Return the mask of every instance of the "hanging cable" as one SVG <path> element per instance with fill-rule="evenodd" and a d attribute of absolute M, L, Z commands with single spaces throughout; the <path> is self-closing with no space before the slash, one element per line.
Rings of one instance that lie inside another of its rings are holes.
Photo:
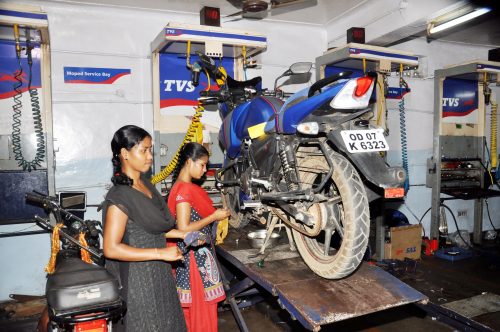
<path fill-rule="evenodd" d="M 246 72 L 247 67 L 246 50 L 246 46 L 242 46 L 242 57 L 243 67 L 244 79 L 246 82 L 247 78 L 247 70 Z"/>
<path fill-rule="evenodd" d="M 408 91 L 408 85 L 403 78 L 403 64 L 400 64 L 400 70 L 399 74 L 400 74 L 399 86 L 401 89 L 401 98 L 399 104 L 400 125 L 400 129 L 402 161 L 402 165 L 406 173 L 406 178 L 404 184 L 404 188 L 406 194 L 409 189 L 409 173 L 408 160 L 407 143 L 406 122 L 405 115 L 405 111 L 404 94 L 402 88 Z"/>
<path fill-rule="evenodd" d="M 32 69 L 33 62 L 32 57 L 32 51 L 33 47 L 30 38 L 28 29 L 26 29 L 26 51 L 29 71 L 28 80 L 28 89 L 30 96 L 32 113 L 34 128 L 37 144 L 35 156 L 31 161 L 25 160 L 22 152 L 21 137 L 22 100 L 22 92 L 21 88 L 23 84 L 22 78 L 23 70 L 21 60 L 21 51 L 19 29 L 17 24 L 14 24 L 14 31 L 16 54 L 18 62 L 18 69 L 14 75 L 16 82 L 14 85 L 15 94 L 13 98 L 14 102 L 13 109 L 12 142 L 14 157 L 20 167 L 26 171 L 36 170 L 37 167 L 41 167 L 41 163 L 45 157 L 45 142 L 38 93 L 37 89 L 31 87 L 33 74 Z"/>
<path fill-rule="evenodd" d="M 178 163 L 181 150 L 184 145 L 189 142 L 194 141 L 200 141 L 200 135 L 202 141 L 202 127 L 201 118 L 205 109 L 200 101 L 195 109 L 195 113 L 192 118 L 189 126 L 182 142 L 174 155 L 171 160 L 165 168 L 158 173 L 152 176 L 151 181 L 152 184 L 156 184 L 166 179 L 175 169 Z M 202 69 L 195 61 L 195 64 L 191 64 L 190 60 L 191 42 L 188 40 L 187 47 L 186 66 L 192 71 Z M 206 91 L 210 90 L 211 85 L 209 73 L 205 70 L 206 75 L 208 80 Z"/>
<path fill-rule="evenodd" d="M 35 165 L 39 167 L 41 166 L 41 162 L 45 159 L 45 140 L 39 100 L 38 91 L 36 88 L 32 88 L 32 67 L 33 63 L 32 54 L 33 45 L 31 43 L 31 39 L 29 35 L 29 32 L 26 28 L 26 40 L 27 54 L 29 69 L 29 75 L 28 90 L 30 95 L 32 114 L 35 134 L 36 138 L 37 146 L 35 158 L 31 163 L 32 168 L 35 169 Z"/>
<path fill-rule="evenodd" d="M 487 213 L 488 218 L 490 223 L 492 227 L 495 232 L 499 232 L 498 231 L 493 224 L 492 221 L 490 214 L 489 208 L 488 199 L 483 200 L 485 201 Z"/>
<path fill-rule="evenodd" d="M 23 70 L 21 62 L 21 50 L 18 26 L 14 25 L 15 48 L 16 56 L 18 64 L 18 70 L 14 73 L 14 77 L 17 82 L 13 84 L 13 88 L 15 92 L 13 99 L 14 103 L 12 107 L 13 109 L 12 139 L 12 146 L 15 159 L 21 167 L 23 158 L 22 159 L 21 142 L 21 126 L 22 104 L 22 92 L 21 88 L 23 84 L 22 80 Z"/>

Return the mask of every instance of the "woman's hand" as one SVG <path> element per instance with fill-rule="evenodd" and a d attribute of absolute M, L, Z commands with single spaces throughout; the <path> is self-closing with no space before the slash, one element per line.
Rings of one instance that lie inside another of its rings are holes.
<path fill-rule="evenodd" d="M 157 248 L 158 259 L 170 262 L 184 259 L 180 250 L 177 246 L 170 246 L 172 247 L 161 248 Z"/>
<path fill-rule="evenodd" d="M 230 212 L 229 209 L 225 208 L 221 209 L 218 209 L 210 215 L 212 216 L 214 222 L 215 221 L 221 220 L 230 216 Z"/>

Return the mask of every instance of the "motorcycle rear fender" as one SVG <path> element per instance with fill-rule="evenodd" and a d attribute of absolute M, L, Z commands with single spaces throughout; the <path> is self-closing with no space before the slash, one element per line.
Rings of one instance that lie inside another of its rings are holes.
<path fill-rule="evenodd" d="M 381 188 L 387 188 L 402 187 L 406 178 L 406 173 L 402 167 L 392 167 L 388 166 L 378 152 L 352 153 L 348 152 L 340 133 L 341 129 L 337 129 L 328 133 L 328 138 L 331 142 L 334 145 L 347 156 L 368 181 Z"/>

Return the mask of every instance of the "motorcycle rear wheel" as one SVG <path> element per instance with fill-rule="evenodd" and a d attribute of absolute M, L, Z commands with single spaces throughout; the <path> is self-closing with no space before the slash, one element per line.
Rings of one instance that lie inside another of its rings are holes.
<path fill-rule="evenodd" d="M 329 244 L 325 245 L 325 237 L 327 233 L 323 230 L 316 236 L 310 237 L 292 229 L 293 235 L 297 248 L 303 259 L 310 269 L 318 275 L 328 279 L 339 279 L 350 275 L 359 265 L 364 255 L 368 243 L 370 218 L 369 213 L 369 205 L 365 189 L 358 172 L 346 158 L 328 148 L 328 156 L 333 164 L 333 172 L 330 183 L 326 185 L 327 189 L 321 193 L 331 198 L 339 196 L 341 201 L 327 204 L 337 204 L 337 206 L 328 206 L 330 210 L 337 209 L 343 234 L 338 248 L 332 248 Z M 301 182 L 304 189 L 320 182 L 321 176 L 325 176 L 329 168 L 326 158 L 319 155 L 319 149 L 311 154 L 310 147 L 297 154 Z"/>

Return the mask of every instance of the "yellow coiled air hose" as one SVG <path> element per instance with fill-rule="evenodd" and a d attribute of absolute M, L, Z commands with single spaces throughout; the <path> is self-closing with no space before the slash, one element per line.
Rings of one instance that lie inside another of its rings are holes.
<path fill-rule="evenodd" d="M 491 120 L 490 139 L 491 157 L 491 169 L 495 170 L 496 169 L 498 165 L 497 144 L 497 107 L 498 105 L 496 101 L 491 101 Z"/>
<path fill-rule="evenodd" d="M 202 133 L 201 129 L 202 125 L 200 120 L 205 109 L 200 103 L 195 109 L 195 113 L 192 119 L 191 123 L 181 144 L 177 150 L 174 156 L 167 166 L 160 172 L 153 176 L 151 180 L 152 184 L 156 184 L 165 179 L 173 172 L 178 162 L 180 152 L 183 146 L 187 143 L 193 141 L 194 137 L 198 142 L 198 137 L 201 132 Z"/>

